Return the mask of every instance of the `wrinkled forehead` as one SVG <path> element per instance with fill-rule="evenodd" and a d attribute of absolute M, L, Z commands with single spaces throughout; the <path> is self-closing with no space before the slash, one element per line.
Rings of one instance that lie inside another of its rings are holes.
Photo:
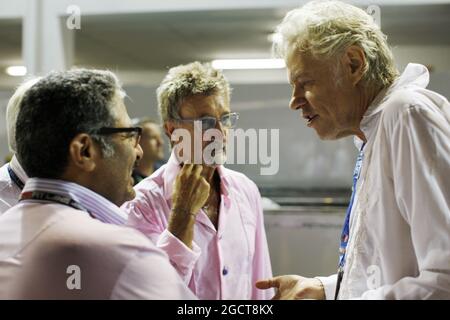
<path fill-rule="evenodd" d="M 289 79 L 293 80 L 295 78 L 299 76 L 303 76 L 309 74 L 313 63 L 312 59 L 305 54 L 297 52 L 292 52 L 294 53 L 289 54 L 286 60 L 286 63 Z"/>
<path fill-rule="evenodd" d="M 330 69 L 330 59 L 322 58 L 317 58 L 305 53 L 295 52 L 290 54 L 286 60 L 287 72 L 289 82 L 292 83 L 300 79 L 305 79 L 316 78 L 321 75 L 325 73 L 329 73 Z"/>

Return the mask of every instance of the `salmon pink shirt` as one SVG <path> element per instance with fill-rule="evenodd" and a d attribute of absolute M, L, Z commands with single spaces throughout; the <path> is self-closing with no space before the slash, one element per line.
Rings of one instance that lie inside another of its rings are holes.
<path fill-rule="evenodd" d="M 221 166 L 217 168 L 221 183 L 221 197 L 218 227 L 217 231 L 203 209 L 198 212 L 194 228 L 194 241 L 191 249 L 176 237 L 167 229 L 172 206 L 173 185 L 181 166 L 173 152 L 168 163 L 135 186 L 136 198 L 121 207 L 128 213 L 128 224 L 144 233 L 161 249 L 167 253 L 172 264 L 189 287 L 198 298 L 211 300 L 220 299 L 271 299 L 274 294 L 274 290 L 260 290 L 255 287 L 256 280 L 272 277 L 271 266 L 264 225 L 260 194 L 256 185 L 244 175 Z"/>

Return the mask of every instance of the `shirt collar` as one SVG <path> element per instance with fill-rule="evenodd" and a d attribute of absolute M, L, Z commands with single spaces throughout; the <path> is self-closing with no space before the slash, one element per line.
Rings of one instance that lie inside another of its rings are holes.
<path fill-rule="evenodd" d="M 181 169 L 179 160 L 178 160 L 176 155 L 174 149 L 173 149 L 170 157 L 167 163 L 163 178 L 164 184 L 164 196 L 166 200 L 170 200 L 172 197 L 173 189 L 173 185 L 176 178 L 178 174 Z M 219 175 L 221 183 L 221 192 L 224 196 L 228 197 L 230 188 L 229 189 L 230 183 L 227 170 L 223 165 L 217 166 L 217 171 Z"/>
<path fill-rule="evenodd" d="M 429 73 L 425 66 L 419 64 L 409 63 L 402 74 L 394 81 L 392 85 L 380 91 L 379 93 L 372 102 L 366 111 L 361 121 L 360 127 L 368 141 L 371 139 L 376 127 L 379 117 L 381 111 L 387 106 L 386 101 L 394 92 L 409 86 L 417 86 L 425 89 L 429 82 Z M 355 136 L 354 139 L 355 146 L 360 150 L 363 142 L 360 138 L 359 138 Z"/>
<path fill-rule="evenodd" d="M 9 164 L 10 167 L 21 181 L 25 184 L 27 182 L 28 178 L 28 177 L 24 170 L 20 164 L 16 156 L 14 154 Z"/>
<path fill-rule="evenodd" d="M 127 215 L 117 206 L 102 196 L 87 188 L 75 183 L 61 180 L 36 178 L 29 178 L 24 186 L 23 193 L 37 191 L 49 192 L 70 198 L 77 202 L 84 208 L 96 219 L 106 223 L 121 225 L 126 223 L 127 219 Z"/>

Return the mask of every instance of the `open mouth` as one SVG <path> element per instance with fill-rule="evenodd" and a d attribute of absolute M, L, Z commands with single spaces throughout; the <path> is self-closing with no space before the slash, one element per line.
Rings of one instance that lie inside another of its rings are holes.
<path fill-rule="evenodd" d="M 307 121 L 307 125 L 310 126 L 311 126 L 312 122 L 317 118 L 318 118 L 318 115 L 317 114 L 313 116 L 310 116 L 306 117 Z"/>

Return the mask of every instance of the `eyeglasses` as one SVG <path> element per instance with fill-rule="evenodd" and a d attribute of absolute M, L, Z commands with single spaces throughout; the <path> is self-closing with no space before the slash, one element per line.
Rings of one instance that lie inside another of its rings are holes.
<path fill-rule="evenodd" d="M 92 132 L 92 134 L 103 135 L 107 135 L 119 133 L 129 133 L 129 138 L 133 138 L 135 142 L 134 148 L 135 146 L 136 148 L 138 144 L 142 135 L 142 128 L 140 127 L 124 127 L 120 128 L 108 127 L 103 127 L 99 129 Z"/>
<path fill-rule="evenodd" d="M 175 119 L 176 121 L 183 122 L 190 122 L 201 121 L 202 125 L 202 130 L 205 131 L 209 129 L 215 128 L 218 120 L 214 117 L 206 116 L 205 117 L 193 119 L 194 118 L 188 119 Z M 235 113 L 229 113 L 222 116 L 221 117 L 219 121 L 223 127 L 228 129 L 233 128 L 235 127 L 239 118 L 239 114 L 234 112 Z"/>

